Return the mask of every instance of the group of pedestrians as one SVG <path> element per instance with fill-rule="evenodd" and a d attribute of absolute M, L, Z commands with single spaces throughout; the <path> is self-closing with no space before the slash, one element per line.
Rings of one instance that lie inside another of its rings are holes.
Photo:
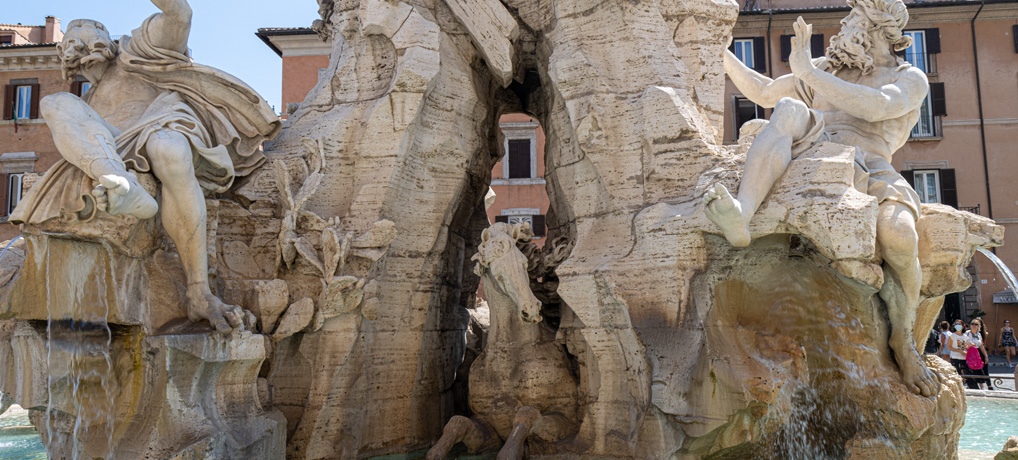
<path fill-rule="evenodd" d="M 987 334 L 981 319 L 973 319 L 967 326 L 960 318 L 950 325 L 947 321 L 941 322 L 939 327 L 940 331 L 937 343 L 939 347 L 938 354 L 953 365 L 961 375 L 969 375 L 975 378 L 964 378 L 968 389 L 984 389 L 993 390 L 992 382 L 989 378 L 989 359 L 986 347 L 987 339 Z M 1011 361 L 1015 355 L 1016 341 L 1014 330 L 1010 327 L 1010 321 L 1006 321 L 998 336 L 1000 341 L 999 346 L 1004 349 L 1008 367 L 1014 367 Z M 987 378 L 978 378 L 983 375 Z"/>

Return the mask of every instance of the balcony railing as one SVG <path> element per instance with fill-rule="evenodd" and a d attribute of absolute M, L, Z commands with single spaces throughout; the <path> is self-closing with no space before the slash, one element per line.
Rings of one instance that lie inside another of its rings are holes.
<path fill-rule="evenodd" d="M 969 212 L 973 214 L 980 215 L 980 206 L 982 205 L 975 205 L 977 206 L 969 207 L 958 207 L 959 210 Z"/>

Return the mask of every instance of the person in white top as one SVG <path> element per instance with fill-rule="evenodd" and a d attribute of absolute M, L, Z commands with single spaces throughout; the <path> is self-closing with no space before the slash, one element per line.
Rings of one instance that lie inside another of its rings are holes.
<path fill-rule="evenodd" d="M 966 374 L 968 370 L 967 364 L 965 359 L 968 346 L 968 336 L 964 333 L 965 325 L 961 320 L 956 320 L 952 327 L 954 329 L 947 342 L 947 349 L 950 353 L 950 363 L 955 367 L 959 374 Z"/>
<path fill-rule="evenodd" d="M 986 338 L 985 333 L 982 328 L 983 324 L 981 319 L 973 319 L 970 324 L 970 330 L 967 334 L 970 338 L 970 346 L 977 347 L 980 353 L 980 358 L 983 363 L 982 369 L 970 369 L 970 375 L 980 375 L 989 376 L 989 365 L 988 354 L 985 347 Z M 969 379 L 976 383 L 978 388 L 985 385 L 987 390 L 993 390 L 991 379 L 987 378 L 985 379 Z"/>

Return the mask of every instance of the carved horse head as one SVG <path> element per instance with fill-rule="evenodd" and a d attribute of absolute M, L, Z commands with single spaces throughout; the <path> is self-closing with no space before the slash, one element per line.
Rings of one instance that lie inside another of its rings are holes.
<path fill-rule="evenodd" d="M 496 223 L 483 231 L 481 243 L 478 248 L 478 253 L 471 258 L 476 262 L 474 270 L 477 275 L 485 278 L 493 282 L 485 283 L 485 289 L 492 289 L 508 297 L 519 309 L 522 320 L 529 322 L 538 322 L 542 320 L 540 313 L 542 303 L 534 296 L 530 286 L 530 278 L 528 274 L 528 259 L 518 248 L 516 242 L 528 242 L 534 236 L 528 222 L 518 224 Z"/>

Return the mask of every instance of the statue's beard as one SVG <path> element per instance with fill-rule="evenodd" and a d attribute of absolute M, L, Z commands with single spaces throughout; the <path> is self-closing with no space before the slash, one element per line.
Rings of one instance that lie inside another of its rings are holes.
<path fill-rule="evenodd" d="M 874 65 L 874 59 L 869 53 L 872 43 L 867 31 L 859 29 L 844 29 L 831 39 L 831 43 L 826 52 L 826 57 L 833 68 L 847 67 L 860 69 L 864 75 L 871 73 Z"/>
<path fill-rule="evenodd" d="M 108 48 L 104 49 L 95 49 L 88 54 L 82 53 L 69 57 L 62 58 L 62 71 L 63 77 L 67 80 L 73 79 L 75 76 L 82 75 L 84 71 L 98 65 L 112 61 L 115 56 Z"/>

